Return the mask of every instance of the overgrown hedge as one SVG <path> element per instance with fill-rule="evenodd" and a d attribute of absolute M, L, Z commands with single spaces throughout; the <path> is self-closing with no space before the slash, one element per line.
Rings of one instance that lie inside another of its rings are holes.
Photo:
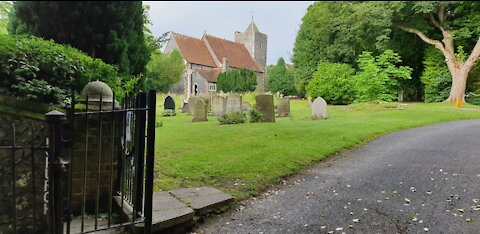
<path fill-rule="evenodd" d="M 126 90 L 132 89 L 137 79 L 120 78 L 115 67 L 107 64 L 98 59 L 93 59 L 82 52 L 72 47 L 58 44 L 51 40 L 46 40 L 28 35 L 0 35 L 0 95 L 16 96 L 20 99 L 29 100 L 45 103 L 68 105 L 71 87 L 78 93 L 90 81 L 99 80 L 108 84 L 119 97 L 123 97 Z"/>

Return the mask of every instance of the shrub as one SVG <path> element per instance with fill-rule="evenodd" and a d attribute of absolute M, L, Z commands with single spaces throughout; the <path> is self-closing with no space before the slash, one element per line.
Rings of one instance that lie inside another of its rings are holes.
<path fill-rule="evenodd" d="M 223 124 L 237 124 L 244 123 L 246 119 L 246 114 L 242 112 L 231 112 L 222 115 L 217 118 L 220 123 Z"/>
<path fill-rule="evenodd" d="M 355 92 L 353 80 L 354 70 L 350 65 L 346 64 L 325 62 L 321 62 L 318 66 L 317 71 L 313 73 L 313 78 L 308 83 L 306 87 L 307 94 L 312 97 L 313 101 L 316 97 L 321 97 L 329 103 L 334 104 L 350 104 L 354 99 Z"/>
<path fill-rule="evenodd" d="M 249 112 L 249 121 L 250 123 L 254 123 L 261 122 L 262 114 L 262 113 L 255 109 L 251 109 Z"/>
<path fill-rule="evenodd" d="M 237 68 L 235 69 L 229 70 L 225 72 L 220 73 L 218 77 L 217 87 L 217 91 L 230 92 L 250 92 L 255 90 L 257 85 L 256 76 L 255 72 L 248 70 L 244 68 Z"/>
<path fill-rule="evenodd" d="M 356 97 L 355 101 L 362 102 L 377 100 L 386 101 L 388 102 L 396 100 L 399 89 L 399 79 L 411 79 L 411 74 L 412 70 L 410 67 L 402 66 L 398 67 L 395 65 L 401 62 L 400 56 L 391 50 L 386 50 L 381 54 L 374 57 L 371 52 L 363 52 L 357 59 L 360 70 L 354 77 L 355 81 L 354 83 L 356 93 Z"/>
<path fill-rule="evenodd" d="M 176 116 L 176 114 L 175 110 L 169 109 L 165 109 L 163 112 L 163 116 Z"/>
<path fill-rule="evenodd" d="M 69 46 L 57 44 L 51 40 L 44 40 L 33 36 L 23 35 L 12 36 L 6 35 L 0 35 L 0 95 L 16 96 L 20 98 L 40 102 L 57 104 L 65 101 L 64 97 L 72 89 L 78 94 L 85 85 L 90 81 L 99 80 L 104 82 L 110 86 L 115 93 L 117 97 L 122 98 L 127 91 L 131 91 L 135 83 L 139 79 L 130 77 L 118 77 L 117 70 L 114 66 L 106 64 L 98 59 L 94 59 L 90 57 L 78 50 Z"/>

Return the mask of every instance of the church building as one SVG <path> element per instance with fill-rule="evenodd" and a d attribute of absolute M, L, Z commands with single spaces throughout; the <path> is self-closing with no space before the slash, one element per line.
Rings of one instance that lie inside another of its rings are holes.
<path fill-rule="evenodd" d="M 183 94 L 188 99 L 190 96 L 203 95 L 217 92 L 217 78 L 220 73 L 233 68 L 244 68 L 253 71 L 257 74 L 257 92 L 265 92 L 266 77 L 265 74 L 267 54 L 267 35 L 261 33 L 253 20 L 244 32 L 235 32 L 235 41 L 232 41 L 205 34 L 200 39 L 176 33 L 172 33 L 168 42 L 165 48 L 165 54 L 175 49 L 179 50 L 183 57 L 186 65 L 186 71 L 182 79 L 172 87 L 171 92 Z"/>

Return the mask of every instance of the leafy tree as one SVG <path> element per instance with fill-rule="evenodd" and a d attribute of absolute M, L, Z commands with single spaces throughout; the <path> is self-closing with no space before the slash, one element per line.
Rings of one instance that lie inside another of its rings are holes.
<path fill-rule="evenodd" d="M 217 91 L 230 92 L 251 92 L 255 90 L 257 83 L 256 76 L 255 72 L 248 70 L 244 68 L 236 68 L 220 73 L 217 79 Z"/>
<path fill-rule="evenodd" d="M 305 88 L 309 80 L 311 79 L 312 73 L 309 72 L 306 68 L 294 67 L 292 71 L 294 81 L 294 85 L 298 95 L 304 97 L 305 97 L 306 93 L 306 92 Z"/>
<path fill-rule="evenodd" d="M 409 66 L 418 69 L 413 80 L 401 81 L 401 85 L 409 90 L 407 94 L 414 99 L 420 98 L 423 91 L 419 78 L 421 70 L 421 62 L 424 43 L 413 35 L 400 30 L 392 30 L 390 26 L 393 16 L 392 3 L 386 2 L 365 1 L 353 2 L 337 2 L 329 1 L 325 2 L 316 2 L 309 7 L 306 14 L 302 19 L 302 23 L 295 42 L 292 59 L 299 71 L 295 77 L 298 91 L 302 92 L 303 84 L 307 83 L 320 62 L 345 63 L 358 69 L 357 58 L 364 51 L 370 51 L 378 55 L 388 48 L 398 52 L 401 57 L 406 59 L 401 65 Z"/>
<path fill-rule="evenodd" d="M 466 89 L 468 76 L 474 67 L 480 55 L 480 25 L 477 23 L 480 18 L 480 2 L 446 1 L 447 2 L 438 1 L 433 1 L 425 2 L 417 1 L 415 2 L 399 2 L 391 3 L 393 11 L 392 26 L 413 34 L 417 36 L 426 43 L 433 46 L 440 51 L 443 55 L 449 71 L 452 77 L 452 82 L 450 92 L 446 102 L 453 102 L 458 98 L 464 98 Z M 456 56 L 459 47 L 454 45 L 456 42 L 471 53 L 464 56 Z"/>
<path fill-rule="evenodd" d="M 15 15 L 11 17 L 9 31 L 13 34 L 27 33 L 48 39 L 52 39 L 58 43 L 71 45 L 85 52 L 91 57 L 100 58 L 107 63 L 117 65 L 121 74 L 128 75 L 137 75 L 143 72 L 150 55 L 144 36 L 144 11 L 142 7 L 142 2 L 125 2 L 105 1 L 101 2 L 85 1 L 74 1 L 64 2 L 58 1 L 42 2 L 28 1 L 22 2 L 14 2 Z"/>
<path fill-rule="evenodd" d="M 425 85 L 425 102 L 439 102 L 444 100 L 448 98 L 450 92 L 451 80 L 451 76 L 443 60 L 444 59 L 441 53 L 433 48 L 427 48 L 425 52 L 423 64 L 424 64 L 424 69 L 421 78 L 422 81 Z"/>
<path fill-rule="evenodd" d="M 268 78 L 268 82 L 267 86 L 270 91 L 274 93 L 278 92 L 286 96 L 297 94 L 294 83 L 293 75 L 292 71 L 288 70 L 286 67 L 285 62 L 283 58 L 279 58 L 275 66 L 270 66 L 267 70 Z"/>
<path fill-rule="evenodd" d="M 448 98 L 450 93 L 452 78 L 441 52 L 432 47 L 426 49 L 424 63 L 424 68 L 421 79 L 425 86 L 425 102 L 440 102 Z M 480 66 L 476 65 L 474 69 L 470 72 L 466 90 L 478 95 L 480 92 Z M 463 56 L 463 48 L 458 48 L 459 53 L 457 53 L 457 57 Z"/>
<path fill-rule="evenodd" d="M 0 34 L 6 34 L 8 33 L 7 26 L 8 28 L 8 23 L 9 15 L 12 11 L 13 8 L 12 3 L 13 2 L 7 1 L 0 1 Z"/>
<path fill-rule="evenodd" d="M 308 95 L 314 99 L 318 97 L 321 97 L 331 104 L 350 104 L 354 99 L 355 92 L 354 87 L 353 78 L 355 71 L 350 65 L 337 63 L 321 62 L 318 66 L 317 71 L 313 74 L 313 78 L 309 82 L 306 88 Z"/>
<path fill-rule="evenodd" d="M 411 79 L 411 68 L 403 66 L 398 67 L 395 65 L 401 62 L 400 56 L 391 50 L 387 50 L 378 56 L 374 57 L 371 52 L 365 52 L 360 55 L 357 61 L 359 65 L 360 71 L 355 76 L 356 101 L 362 102 L 376 100 L 389 101 L 393 101 L 397 99 L 397 93 L 399 90 L 399 80 L 406 79 Z"/>
<path fill-rule="evenodd" d="M 156 52 L 152 54 L 151 59 L 147 65 L 144 86 L 146 90 L 154 89 L 160 92 L 168 92 L 171 87 L 181 79 L 186 67 L 183 58 L 181 54 L 178 50 L 174 50 L 169 53 L 164 53 Z"/>

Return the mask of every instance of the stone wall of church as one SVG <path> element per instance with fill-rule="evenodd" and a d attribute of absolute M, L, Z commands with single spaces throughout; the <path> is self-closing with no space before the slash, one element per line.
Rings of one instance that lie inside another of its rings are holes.
<path fill-rule="evenodd" d="M 263 69 L 266 69 L 267 53 L 267 35 L 266 35 L 262 33 L 255 33 L 254 42 L 254 52 L 253 56 L 256 61 L 261 65 Z"/>
<path fill-rule="evenodd" d="M 192 88 L 192 95 L 195 95 L 195 88 L 194 90 L 195 84 L 197 84 L 197 91 L 198 91 L 197 95 L 202 94 L 206 94 L 208 91 L 207 81 L 202 77 L 196 73 L 194 72 L 192 75 L 192 84 L 191 82 Z"/>
<path fill-rule="evenodd" d="M 252 32 L 249 31 L 245 32 L 235 32 L 235 42 L 243 43 L 249 52 L 252 57 L 265 69 L 266 68 L 267 50 L 267 35 L 257 32 Z"/>

